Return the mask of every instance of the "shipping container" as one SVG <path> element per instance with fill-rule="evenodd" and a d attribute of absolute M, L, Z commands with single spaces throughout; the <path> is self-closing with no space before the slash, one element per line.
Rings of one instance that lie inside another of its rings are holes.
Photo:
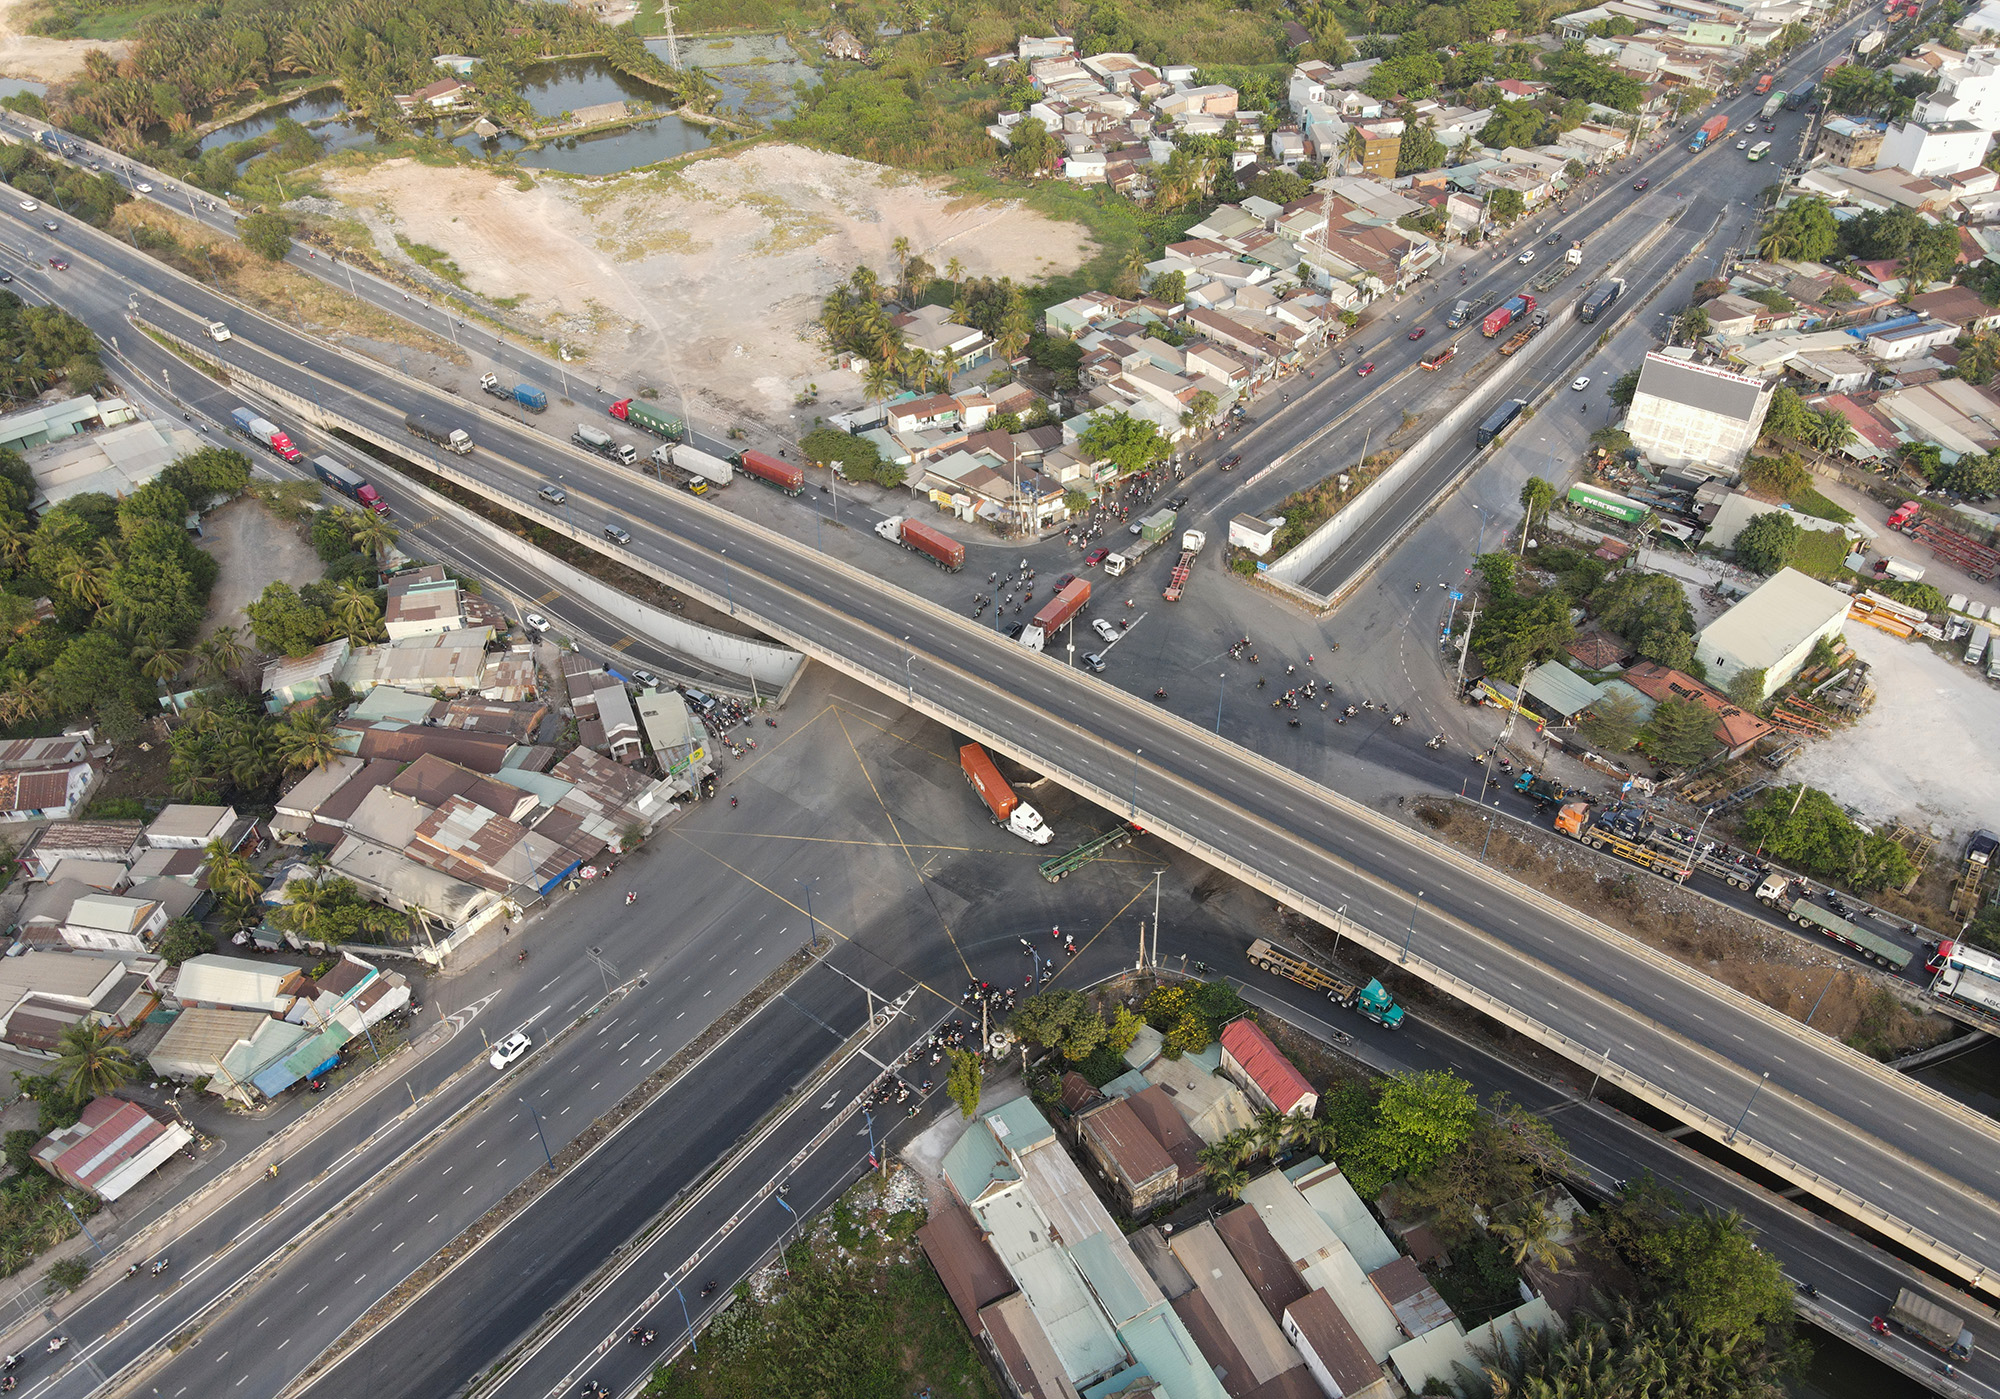
<path fill-rule="evenodd" d="M 734 458 L 735 465 L 746 474 L 763 480 L 779 488 L 787 495 L 796 495 L 801 492 L 804 482 L 804 473 L 801 468 L 786 461 L 753 449 L 746 449 Z"/>
<path fill-rule="evenodd" d="M 1483 447 L 1488 445 L 1508 427 L 1527 405 L 1524 399 L 1512 399 L 1495 410 L 1477 427 L 1476 446 Z"/>
<path fill-rule="evenodd" d="M 629 398 L 613 402 L 608 411 L 611 416 L 671 442 L 680 441 L 685 431 L 684 425 L 678 417 L 650 406 L 641 400 Z"/>
<path fill-rule="evenodd" d="M 1643 521 L 1648 513 L 1647 507 L 1639 502 L 1613 492 L 1583 484 L 1578 484 L 1571 487 L 1567 497 L 1569 503 L 1627 524 L 1637 525 Z"/>
<path fill-rule="evenodd" d="M 1612 280 L 1593 289 L 1580 300 L 1578 307 L 1579 319 L 1586 323 L 1595 321 L 1618 297 L 1622 292 L 1624 285 L 1623 280 Z"/>

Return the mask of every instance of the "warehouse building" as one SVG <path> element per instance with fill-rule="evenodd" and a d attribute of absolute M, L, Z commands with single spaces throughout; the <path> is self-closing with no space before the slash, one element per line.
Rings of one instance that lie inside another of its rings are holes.
<path fill-rule="evenodd" d="M 1785 567 L 1696 635 L 1696 655 L 1706 668 L 1710 682 L 1726 689 L 1738 673 L 1764 670 L 1763 699 L 1788 682 L 1802 669 L 1821 637 L 1839 638 L 1849 605 L 1847 595 L 1796 570 Z"/>
<path fill-rule="evenodd" d="M 1695 465 L 1732 471 L 1744 462 L 1759 436 L 1773 390 L 1771 383 L 1660 353 L 1647 353 L 1625 426 L 1634 443 L 1654 465 L 1676 467 Z"/>

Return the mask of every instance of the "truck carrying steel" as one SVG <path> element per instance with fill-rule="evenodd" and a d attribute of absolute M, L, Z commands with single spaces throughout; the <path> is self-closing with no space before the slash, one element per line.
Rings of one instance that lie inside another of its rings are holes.
<path fill-rule="evenodd" d="M 1615 302 L 1624 289 L 1624 282 L 1618 278 L 1601 284 L 1586 294 L 1578 303 L 1578 318 L 1585 323 L 1593 322 Z"/>
<path fill-rule="evenodd" d="M 1021 645 L 1032 651 L 1041 652 L 1050 637 L 1063 626 L 1070 623 L 1088 602 L 1091 592 L 1089 581 L 1074 578 L 1037 612 L 1021 636 Z"/>
<path fill-rule="evenodd" d="M 961 769 L 968 782 L 987 806 L 995 823 L 1003 825 L 1012 833 L 1034 844 L 1048 844 L 1053 833 L 1034 808 L 1021 800 L 980 745 L 969 743 L 960 748 Z"/>
<path fill-rule="evenodd" d="M 1606 850 L 1674 882 L 1685 882 L 1692 869 L 1692 863 L 1683 853 L 1658 850 L 1645 843 L 1639 831 L 1628 824 L 1626 808 L 1614 808 L 1595 816 L 1587 802 L 1572 802 L 1561 807 L 1553 824 L 1557 831 L 1594 849 Z"/>
<path fill-rule="evenodd" d="M 760 479 L 775 486 L 787 495 L 796 496 L 802 491 L 805 477 L 802 468 L 783 460 L 754 449 L 745 449 L 734 458 L 735 465 L 747 475 Z"/>
<path fill-rule="evenodd" d="M 1915 955 L 1892 941 L 1865 930 L 1805 897 L 1798 881 L 1784 871 L 1772 871 L 1756 888 L 1755 895 L 1758 900 L 1784 913 L 1788 921 L 1813 929 L 1884 967 L 1901 973 Z"/>
<path fill-rule="evenodd" d="M 1247 959 L 1257 968 L 1286 978 L 1311 989 L 1324 991 L 1332 1003 L 1355 1009 L 1366 1018 L 1389 1029 L 1400 1029 L 1405 1017 L 1404 1010 L 1375 979 L 1361 986 L 1320 965 L 1302 954 L 1260 938 L 1248 948 Z"/>
<path fill-rule="evenodd" d="M 1160 535 L 1149 538 L 1143 536 L 1139 539 L 1106 557 L 1101 567 L 1108 576 L 1119 577 L 1168 540 L 1168 536 Z"/>
<path fill-rule="evenodd" d="M 612 402 L 608 410 L 610 416 L 671 442 L 677 442 L 684 436 L 685 428 L 681 420 L 673 415 L 654 408 L 634 397 Z"/>
<path fill-rule="evenodd" d="M 417 437 L 458 455 L 468 455 L 474 448 L 469 434 L 464 429 L 440 424 L 419 414 L 412 413 L 406 416 L 404 423 L 407 431 Z"/>
<path fill-rule="evenodd" d="M 1184 594 L 1196 559 L 1205 545 L 1205 532 L 1197 530 L 1189 530 L 1184 533 L 1182 541 L 1182 551 L 1170 575 L 1169 583 L 1163 591 L 1163 599 L 1169 602 L 1178 602 Z"/>
<path fill-rule="evenodd" d="M 1494 410 L 1476 429 L 1476 446 L 1483 447 L 1488 445 L 1504 431 L 1526 407 L 1526 401 L 1518 398 L 1510 400 Z"/>

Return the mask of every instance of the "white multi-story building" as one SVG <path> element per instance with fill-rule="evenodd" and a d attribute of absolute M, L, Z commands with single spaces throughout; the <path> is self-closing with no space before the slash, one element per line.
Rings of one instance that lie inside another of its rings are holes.
<path fill-rule="evenodd" d="M 1734 469 L 1742 464 L 1759 436 L 1773 390 L 1771 383 L 1663 354 L 1648 353 L 1626 423 L 1627 433 L 1652 463 L 1662 466 L 1698 465 Z"/>
<path fill-rule="evenodd" d="M 2000 132 L 2000 60 L 2000 53 L 1991 48 L 1979 48 L 1968 52 L 1962 60 L 1947 63 L 1938 71 L 1938 89 L 1915 106 L 1914 117 L 1924 123 L 1967 121 L 1989 132 Z"/>
<path fill-rule="evenodd" d="M 1899 168 L 1918 178 L 1953 174 L 1981 165 L 1995 128 L 1989 129 L 1968 121 L 1929 122 L 1912 121 L 1891 127 L 1884 140 L 1877 159 L 1879 165 Z"/>

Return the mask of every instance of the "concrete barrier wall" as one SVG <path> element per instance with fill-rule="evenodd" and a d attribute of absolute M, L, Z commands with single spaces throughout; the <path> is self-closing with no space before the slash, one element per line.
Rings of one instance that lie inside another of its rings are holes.
<path fill-rule="evenodd" d="M 1497 401 L 1497 394 L 1523 372 L 1529 357 L 1520 354 L 1507 359 L 1501 368 L 1470 392 L 1465 399 L 1416 440 L 1397 461 L 1367 485 L 1355 501 L 1328 520 L 1265 571 L 1288 583 L 1301 584 L 1386 506 L 1399 488 L 1426 462 L 1431 454 L 1472 418 L 1485 412 Z"/>

